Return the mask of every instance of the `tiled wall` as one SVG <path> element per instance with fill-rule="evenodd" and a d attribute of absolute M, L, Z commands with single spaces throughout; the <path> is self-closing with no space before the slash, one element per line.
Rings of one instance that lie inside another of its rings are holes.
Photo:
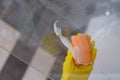
<path fill-rule="evenodd" d="M 1 69 L 0 76 L 0 80 L 44 80 L 53 78 L 57 80 L 58 79 L 59 80 L 61 76 L 62 72 L 62 64 L 65 56 L 65 52 L 63 48 L 62 47 L 62 51 L 57 51 L 59 52 L 55 55 L 52 54 L 48 52 L 44 49 L 44 45 L 42 43 L 42 39 L 49 34 L 53 35 L 51 36 L 55 36 L 53 33 L 52 27 L 53 23 L 56 19 L 63 20 L 65 20 L 55 12 L 47 8 L 44 5 L 41 1 L 37 0 L 29 1 L 31 0 L 1 0 L 0 3 L 0 18 L 1 16 L 0 23 L 0 53 L 1 57 L 0 62 L 0 71 Z M 59 75 L 53 75 L 53 73 Z M 56 37 L 56 39 L 54 41 L 58 39 Z M 54 48 L 51 49 L 54 50 Z"/>

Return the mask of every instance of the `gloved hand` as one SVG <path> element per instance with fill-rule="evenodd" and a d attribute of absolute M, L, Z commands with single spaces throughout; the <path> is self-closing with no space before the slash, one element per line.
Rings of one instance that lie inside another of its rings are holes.
<path fill-rule="evenodd" d="M 88 78 L 92 70 L 93 66 L 96 56 L 97 51 L 95 47 L 94 49 L 95 42 L 93 41 L 90 42 L 92 57 L 92 64 L 86 65 L 76 65 L 74 62 L 74 60 L 72 54 L 70 50 L 67 51 L 67 55 L 63 65 L 63 72 L 61 80 L 88 80 Z M 81 33 L 77 34 L 80 35 L 80 34 Z"/>

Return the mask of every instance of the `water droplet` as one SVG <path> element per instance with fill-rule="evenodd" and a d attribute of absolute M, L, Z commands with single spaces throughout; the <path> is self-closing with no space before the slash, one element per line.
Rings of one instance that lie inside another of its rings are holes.
<path fill-rule="evenodd" d="M 107 11 L 105 12 L 106 16 L 109 16 L 111 14 L 109 13 L 111 12 Z"/>

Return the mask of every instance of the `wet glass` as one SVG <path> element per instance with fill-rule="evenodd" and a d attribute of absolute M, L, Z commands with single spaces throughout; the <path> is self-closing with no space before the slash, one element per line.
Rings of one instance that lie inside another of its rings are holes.
<path fill-rule="evenodd" d="M 81 33 L 85 33 L 90 34 L 92 38 L 96 41 L 96 46 L 98 49 L 99 56 L 97 56 L 97 59 L 91 76 L 90 77 L 91 80 L 94 78 L 99 77 L 96 79 L 108 80 L 112 79 L 109 75 L 119 74 L 120 72 L 116 72 L 112 71 L 109 74 L 109 69 L 104 70 L 104 67 L 109 67 L 106 65 L 102 67 L 100 66 L 106 64 L 110 65 L 109 64 L 110 58 L 105 64 L 105 59 L 101 60 L 101 58 L 106 58 L 106 57 L 102 55 L 110 56 L 109 55 L 105 53 L 111 52 L 111 48 L 116 53 L 115 57 L 119 51 L 120 45 L 116 43 L 114 45 L 110 45 L 109 43 L 113 44 L 112 40 L 115 42 L 119 42 L 119 39 L 117 35 L 120 34 L 118 25 L 119 25 L 120 7 L 120 1 L 118 0 L 79 0 L 75 1 L 71 0 L 36 0 L 32 1 L 26 0 L 1 0 L 0 3 L 0 18 L 1 16 L 0 25 L 0 37 L 1 35 L 0 44 L 0 55 L 5 52 L 4 56 L 5 54 L 7 61 L 5 59 L 6 65 L 14 61 L 13 65 L 23 65 L 23 67 L 24 73 L 21 72 L 21 74 L 25 74 L 25 73 L 29 72 L 29 69 L 39 75 L 42 75 L 42 78 L 48 80 L 60 80 L 62 73 L 62 66 L 66 56 L 67 50 L 67 48 L 63 45 L 59 39 L 55 34 L 53 30 L 53 25 L 56 20 L 58 20 L 61 22 L 58 26 L 63 30 L 63 35 L 69 39 L 70 41 L 71 36 L 76 34 L 80 32 Z M 118 66 L 115 71 L 117 71 L 119 66 L 120 65 L 116 65 L 120 62 L 114 62 L 119 60 L 114 58 L 116 60 L 113 60 L 112 64 Z M 20 64 L 14 64 L 16 59 L 18 59 L 18 63 Z M 5 71 L 3 67 L 3 73 L 4 71 L 5 73 L 6 69 L 5 67 Z M 116 27 L 113 28 L 114 24 Z M 22 62 L 24 63 L 19 63 L 19 61 Z M 107 36 L 111 36 L 112 37 L 107 37 Z M 113 56 L 112 53 L 111 56 Z M 111 66 L 110 69 L 112 68 Z"/>

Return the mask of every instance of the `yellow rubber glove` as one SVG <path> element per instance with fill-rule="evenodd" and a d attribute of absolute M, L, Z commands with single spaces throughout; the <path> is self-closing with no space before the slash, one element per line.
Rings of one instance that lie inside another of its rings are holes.
<path fill-rule="evenodd" d="M 88 78 L 92 70 L 93 66 L 96 56 L 97 51 L 95 47 L 94 49 L 95 42 L 93 41 L 90 42 L 91 47 L 92 57 L 92 64 L 88 65 L 76 65 L 74 62 L 71 51 L 69 50 L 68 50 L 66 58 L 63 65 L 63 72 L 61 80 L 88 80 Z M 79 34 L 81 33 L 77 34 L 77 35 L 81 35 Z"/>

